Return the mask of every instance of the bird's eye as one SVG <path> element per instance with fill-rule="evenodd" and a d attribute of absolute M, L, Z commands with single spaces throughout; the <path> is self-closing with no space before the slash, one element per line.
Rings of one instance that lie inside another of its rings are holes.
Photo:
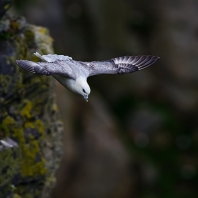
<path fill-rule="evenodd" d="M 84 89 L 83 88 L 83 92 L 86 93 Z"/>

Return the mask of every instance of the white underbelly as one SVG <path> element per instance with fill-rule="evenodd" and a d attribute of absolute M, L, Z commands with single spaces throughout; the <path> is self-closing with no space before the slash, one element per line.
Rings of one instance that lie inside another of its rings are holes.
<path fill-rule="evenodd" d="M 74 82 L 76 81 L 70 78 L 68 78 L 64 76 L 57 75 L 53 75 L 54 78 L 65 87 L 71 91 L 76 92 L 74 88 L 76 82 Z"/>

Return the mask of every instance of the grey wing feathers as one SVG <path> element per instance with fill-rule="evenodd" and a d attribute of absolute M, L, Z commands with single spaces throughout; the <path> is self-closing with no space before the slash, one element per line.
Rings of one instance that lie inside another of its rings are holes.
<path fill-rule="evenodd" d="M 68 56 L 53 54 L 41 55 L 37 52 L 33 54 L 42 60 L 48 62 L 65 61 L 69 61 L 73 59 L 72 58 Z"/>
<path fill-rule="evenodd" d="M 16 60 L 17 65 L 18 65 L 23 69 L 29 72 L 34 73 L 35 73 L 34 68 L 35 67 L 31 64 L 29 64 L 29 62 L 34 63 L 30 61 L 18 60 Z"/>
<path fill-rule="evenodd" d="M 135 72 L 150 66 L 157 62 L 159 59 L 159 57 L 150 55 L 142 55 L 138 56 L 125 56 L 111 59 L 107 61 L 99 62 L 92 62 L 88 64 L 87 64 L 90 68 L 90 76 L 101 74 L 122 74 Z"/>
<path fill-rule="evenodd" d="M 142 69 L 144 69 L 152 65 L 158 61 L 159 59 L 160 58 L 155 56 L 149 55 L 142 55 L 140 56 L 125 56 L 117 58 L 114 58 L 112 59 L 114 62 L 118 67 L 117 73 L 120 74 L 129 73 L 141 70 Z"/>
<path fill-rule="evenodd" d="M 48 75 L 46 76 L 53 75 L 58 75 L 67 76 L 71 78 L 73 78 L 73 74 L 71 68 L 64 64 L 64 62 L 60 62 L 62 61 L 56 63 L 44 62 L 34 62 L 26 60 L 16 60 L 16 63 L 23 69 L 32 73 L 34 73 L 42 75 Z"/>
<path fill-rule="evenodd" d="M 51 75 L 51 74 L 46 68 L 42 66 L 38 63 L 32 62 L 33 61 L 21 60 L 16 60 L 17 65 L 18 65 L 23 69 L 29 72 L 43 75 Z"/>

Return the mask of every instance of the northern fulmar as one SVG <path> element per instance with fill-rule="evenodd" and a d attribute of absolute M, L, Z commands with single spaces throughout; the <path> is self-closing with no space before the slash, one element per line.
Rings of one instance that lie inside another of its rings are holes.
<path fill-rule="evenodd" d="M 88 101 L 88 97 L 91 91 L 89 86 L 87 82 L 87 78 L 91 76 L 102 74 L 123 74 L 132 73 L 146 68 L 152 65 L 158 61 L 159 57 L 151 55 L 126 56 L 118 57 L 103 61 L 94 61 L 90 62 L 74 61 L 71 57 L 62 55 L 51 54 L 45 55 L 41 55 L 36 51 L 35 55 L 44 62 L 36 62 L 25 60 L 16 60 L 16 63 L 22 68 L 27 71 L 37 74 L 50 76 L 51 75 L 65 87 L 70 90 L 74 92 L 83 96 L 86 101 Z"/>

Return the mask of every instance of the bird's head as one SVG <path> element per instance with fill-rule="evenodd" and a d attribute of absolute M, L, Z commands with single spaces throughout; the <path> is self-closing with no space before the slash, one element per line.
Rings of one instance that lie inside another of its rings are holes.
<path fill-rule="evenodd" d="M 78 94 L 82 95 L 87 102 L 88 102 L 88 97 L 91 91 L 86 79 L 82 78 L 78 78 L 80 79 L 76 79 L 76 86 Z"/>

